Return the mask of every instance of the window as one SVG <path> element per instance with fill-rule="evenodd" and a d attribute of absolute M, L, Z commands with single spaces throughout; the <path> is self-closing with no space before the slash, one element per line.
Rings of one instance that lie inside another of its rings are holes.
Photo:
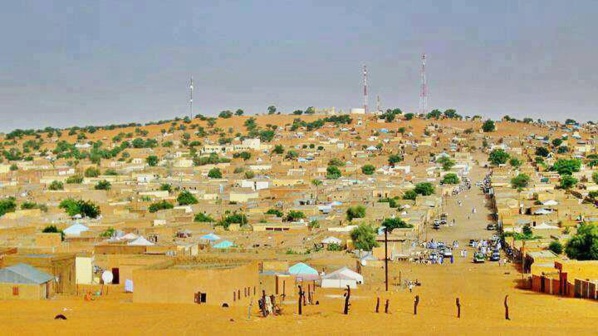
<path fill-rule="evenodd" d="M 12 290 L 13 296 L 19 296 L 19 287 L 13 287 Z"/>

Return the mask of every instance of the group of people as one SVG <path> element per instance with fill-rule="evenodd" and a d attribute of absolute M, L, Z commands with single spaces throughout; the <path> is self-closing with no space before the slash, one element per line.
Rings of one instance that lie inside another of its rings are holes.
<path fill-rule="evenodd" d="M 271 296 L 264 295 L 263 297 L 258 300 L 258 304 L 259 308 L 262 313 L 263 317 L 266 317 L 270 315 L 275 316 L 280 315 L 282 311 L 281 307 L 277 304 L 275 295 L 269 295 Z M 282 302 L 283 298 L 281 298 Z"/>

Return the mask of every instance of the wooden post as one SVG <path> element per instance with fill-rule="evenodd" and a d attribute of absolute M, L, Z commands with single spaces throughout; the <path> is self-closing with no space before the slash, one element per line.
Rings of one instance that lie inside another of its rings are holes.
<path fill-rule="evenodd" d="M 415 296 L 414 305 L 414 315 L 417 315 L 417 310 L 420 299 L 419 301 L 419 295 L 417 295 Z"/>
<path fill-rule="evenodd" d="M 302 302 L 304 295 L 304 291 L 302 289 L 301 285 L 298 286 L 299 290 L 298 307 L 298 314 L 301 315 L 302 315 Z"/>
<path fill-rule="evenodd" d="M 379 313 L 380 297 L 377 297 L 375 312 L 378 313 Z"/>
<path fill-rule="evenodd" d="M 458 298 L 456 298 L 457 314 L 457 318 L 460 318 L 461 312 L 461 308 L 460 299 Z"/>
<path fill-rule="evenodd" d="M 509 313 L 508 299 L 508 295 L 506 295 L 504 300 L 505 314 L 505 318 L 506 320 L 510 320 Z"/>
<path fill-rule="evenodd" d="M 346 293 L 343 295 L 345 296 L 344 313 L 346 315 L 348 314 L 349 310 L 350 303 L 349 303 L 351 292 L 350 286 L 348 285 L 347 284 Z"/>
<path fill-rule="evenodd" d="M 389 299 L 386 299 L 385 308 L 385 313 L 387 314 L 389 313 L 388 309 L 389 311 Z"/>

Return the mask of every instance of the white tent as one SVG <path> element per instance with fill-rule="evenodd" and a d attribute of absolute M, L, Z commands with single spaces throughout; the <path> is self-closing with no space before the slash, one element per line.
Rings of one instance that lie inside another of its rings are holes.
<path fill-rule="evenodd" d="M 320 241 L 324 244 L 333 244 L 340 245 L 342 244 L 342 240 L 338 238 L 331 236 L 330 236 Z"/>
<path fill-rule="evenodd" d="M 549 200 L 545 202 L 544 201 L 543 205 L 550 206 L 558 205 L 558 202 L 554 200 Z"/>
<path fill-rule="evenodd" d="M 139 237 L 132 241 L 128 243 L 128 245 L 133 246 L 151 246 L 156 245 L 143 237 L 141 236 L 139 236 Z"/>
<path fill-rule="evenodd" d="M 75 223 L 67 228 L 63 231 L 65 235 L 70 236 L 80 236 L 80 234 L 84 232 L 89 231 L 88 227 L 84 225 L 79 223 Z"/>
<path fill-rule="evenodd" d="M 130 240 L 132 241 L 140 237 L 133 233 L 128 233 L 119 238 L 119 239 L 124 240 Z"/>
<path fill-rule="evenodd" d="M 560 228 L 557 226 L 550 225 L 544 222 L 540 224 L 535 226 L 533 229 L 552 229 L 557 230 Z"/>
<path fill-rule="evenodd" d="M 333 272 L 322 277 L 321 284 L 321 288 L 346 288 L 347 284 L 351 288 L 357 288 L 357 284 L 363 284 L 364 280 L 362 275 L 347 268 L 348 267 L 344 267 L 340 269 Z"/>

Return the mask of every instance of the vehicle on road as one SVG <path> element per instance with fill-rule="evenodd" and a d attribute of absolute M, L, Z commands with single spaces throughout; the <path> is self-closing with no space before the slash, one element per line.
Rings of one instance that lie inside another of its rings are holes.
<path fill-rule="evenodd" d="M 499 251 L 495 250 L 496 251 L 493 251 L 489 259 L 491 261 L 499 261 L 500 259 L 500 255 Z"/>
<path fill-rule="evenodd" d="M 485 261 L 485 256 L 484 254 L 480 252 L 476 252 L 474 255 L 473 260 L 474 263 L 484 263 Z"/>

